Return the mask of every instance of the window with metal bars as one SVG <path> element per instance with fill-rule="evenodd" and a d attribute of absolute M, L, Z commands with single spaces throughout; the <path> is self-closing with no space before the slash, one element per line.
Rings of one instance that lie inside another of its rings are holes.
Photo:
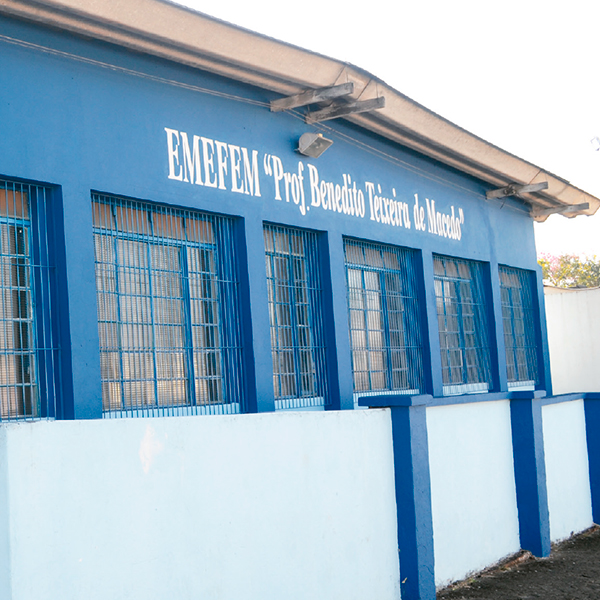
<path fill-rule="evenodd" d="M 322 312 L 322 289 L 319 265 L 317 233 L 310 231 L 266 224 L 264 230 L 271 342 L 273 363 L 273 381 L 276 408 L 300 408 L 326 405 L 328 401 L 324 332 Z"/>
<path fill-rule="evenodd" d="M 119 198 L 93 194 L 93 207 L 98 315 L 103 403 L 105 416 L 145 416 L 240 412 L 244 407 L 242 349 L 235 247 L 233 236 L 233 221 L 228 218 Z"/>
<path fill-rule="evenodd" d="M 59 353 L 57 322 L 54 306 L 56 300 L 55 271 L 49 231 L 52 227 L 51 203 L 52 189 L 40 186 L 0 180 L 0 420 L 55 417 L 60 388 Z"/>
<path fill-rule="evenodd" d="M 415 260 L 417 254 L 410 249 L 346 239 L 344 243 L 348 301 L 350 337 L 355 398 L 369 392 L 420 393 L 424 392 L 422 343 Z"/>
<path fill-rule="evenodd" d="M 507 375 L 509 389 L 528 387 L 533 389 L 539 381 L 535 324 L 537 320 L 537 314 L 534 307 L 533 297 L 534 273 L 527 271 L 500 265 L 499 270 L 503 324 L 506 353 Z"/>
<path fill-rule="evenodd" d="M 488 391 L 491 386 L 490 354 L 488 340 L 487 310 L 483 282 L 483 264 L 476 262 L 442 256 L 434 256 L 434 278 L 441 354 L 443 381 L 443 391 L 445 395 Z"/>

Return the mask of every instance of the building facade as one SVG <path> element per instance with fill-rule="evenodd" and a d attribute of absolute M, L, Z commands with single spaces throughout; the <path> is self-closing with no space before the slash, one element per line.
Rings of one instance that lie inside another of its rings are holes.
<path fill-rule="evenodd" d="M 282 97 L 270 90 L 123 47 L 4 14 L 2 20 L 3 80 L 0 207 L 2 223 L 3 286 L 2 419 L 49 417 L 68 418 L 249 412 L 299 408 L 352 409 L 358 396 L 385 393 L 447 395 L 550 388 L 542 293 L 535 253 L 530 203 L 518 198 L 486 199 L 494 184 L 339 118 L 309 124 L 319 104 L 274 112 L 270 103 Z M 334 143 L 320 158 L 299 154 L 298 139 L 305 133 L 318 134 Z M 389 89 L 374 94 L 391 101 Z"/>

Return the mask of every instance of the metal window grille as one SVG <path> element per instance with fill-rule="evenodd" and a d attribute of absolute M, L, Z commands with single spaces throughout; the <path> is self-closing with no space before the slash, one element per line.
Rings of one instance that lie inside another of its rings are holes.
<path fill-rule="evenodd" d="M 60 393 L 59 346 L 53 307 L 55 300 L 54 273 L 48 230 L 51 226 L 50 204 L 51 190 L 44 187 L 0 180 L 0 420 L 48 418 L 56 417 L 57 399 Z"/>
<path fill-rule="evenodd" d="M 539 382 L 535 326 L 537 315 L 534 308 L 533 295 L 533 273 L 523 270 L 500 265 L 499 270 L 502 312 L 509 388 L 534 387 Z"/>
<path fill-rule="evenodd" d="M 235 250 L 233 236 L 233 221 L 227 218 L 185 210 L 94 194 L 93 201 L 97 297 L 103 404 L 106 417 L 236 413 L 244 409 L 242 349 Z"/>
<path fill-rule="evenodd" d="M 317 234 L 309 231 L 266 224 L 264 228 L 271 342 L 273 363 L 273 380 L 276 408 L 299 408 L 326 405 L 328 401 L 323 320 L 321 306 L 322 289 L 319 267 Z"/>
<path fill-rule="evenodd" d="M 483 285 L 483 267 L 481 263 L 441 256 L 434 256 L 434 276 L 443 378 L 443 391 L 445 395 L 488 391 L 491 386 L 490 356 L 488 338 L 487 310 Z"/>
<path fill-rule="evenodd" d="M 422 393 L 424 389 L 423 353 L 420 326 L 420 314 L 416 281 L 415 252 L 404 248 L 346 239 L 344 242 L 349 316 L 349 324 L 355 399 L 370 392 L 411 393 L 415 394 Z"/>

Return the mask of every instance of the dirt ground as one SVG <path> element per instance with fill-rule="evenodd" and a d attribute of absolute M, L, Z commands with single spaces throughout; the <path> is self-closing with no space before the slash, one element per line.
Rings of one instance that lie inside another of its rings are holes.
<path fill-rule="evenodd" d="M 523 553 L 474 577 L 439 591 L 437 595 L 437 600 L 528 600 L 533 599 L 556 600 L 600 600 L 600 527 L 596 526 L 553 547 L 550 557 L 544 558 L 536 558 L 527 553 Z"/>

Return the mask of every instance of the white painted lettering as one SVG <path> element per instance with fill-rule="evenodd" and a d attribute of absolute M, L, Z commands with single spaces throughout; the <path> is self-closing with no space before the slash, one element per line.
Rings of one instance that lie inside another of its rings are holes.
<path fill-rule="evenodd" d="M 409 229 L 411 228 L 410 213 L 409 207 L 407 203 L 404 203 L 402 212 L 403 214 L 404 224 L 405 228 Z"/>
<path fill-rule="evenodd" d="M 300 183 L 297 174 L 291 174 L 291 189 L 292 197 L 294 204 L 299 205 L 301 199 L 300 188 Z"/>
<path fill-rule="evenodd" d="M 327 199 L 327 209 L 335 211 L 336 210 L 335 199 L 335 195 L 334 184 L 331 182 L 324 182 L 326 187 Z M 323 208 L 325 208 L 325 204 L 323 204 Z"/>
<path fill-rule="evenodd" d="M 227 161 L 228 157 L 227 144 L 215 140 L 215 144 L 217 148 L 217 159 L 218 171 L 219 189 L 227 189 L 225 185 L 225 175 L 227 175 L 228 171 Z"/>
<path fill-rule="evenodd" d="M 435 202 L 430 200 L 426 198 L 427 211 L 428 223 L 428 232 L 431 233 L 437 234 L 436 224 L 435 209 Z"/>
<path fill-rule="evenodd" d="M 235 145 L 228 144 L 230 160 L 231 170 L 231 192 L 244 193 L 244 185 L 241 176 L 241 162 L 240 147 Z"/>
<path fill-rule="evenodd" d="M 365 199 L 362 190 L 359 190 L 358 193 L 357 197 L 358 203 L 358 216 L 364 219 L 366 207 L 365 206 Z"/>
<path fill-rule="evenodd" d="M 374 204 L 373 199 L 374 193 L 374 184 L 370 182 L 365 182 L 365 186 L 367 190 L 368 194 L 369 203 L 370 209 L 370 218 L 371 220 L 375 220 Z"/>
<path fill-rule="evenodd" d="M 401 224 L 401 218 L 399 221 L 398 216 L 399 216 L 397 212 L 396 213 L 397 207 L 397 202 L 393 200 L 389 200 L 389 213 L 390 223 L 393 225 L 400 226 Z"/>
<path fill-rule="evenodd" d="M 203 185 L 201 178 L 201 168 L 199 143 L 200 139 L 199 136 L 194 135 L 192 145 L 193 147 L 191 152 L 190 149 L 187 135 L 185 132 L 181 132 L 181 146 L 182 146 L 184 162 L 183 161 L 184 171 L 183 181 Z M 194 173 L 196 175 L 196 179 L 194 182 Z"/>
<path fill-rule="evenodd" d="M 292 176 L 290 173 L 286 172 L 284 173 L 285 191 L 286 202 L 289 202 L 289 192 L 290 184 Z"/>
<path fill-rule="evenodd" d="M 183 179 L 182 168 L 179 162 L 179 132 L 176 130 L 164 128 L 167 134 L 168 159 L 169 169 L 169 174 L 167 178 L 181 181 Z M 178 170 L 176 174 L 176 169 Z"/>
<path fill-rule="evenodd" d="M 321 203 L 321 194 L 319 190 L 319 177 L 317 168 L 313 164 L 308 164 L 309 175 L 311 194 L 311 206 L 318 207 Z"/>
<path fill-rule="evenodd" d="M 335 184 L 335 209 L 336 211 L 341 213 L 343 210 L 341 199 L 342 194 L 341 193 L 341 187 L 339 184 Z"/>
<path fill-rule="evenodd" d="M 217 177 L 214 171 L 214 144 L 212 139 L 201 137 L 203 153 L 203 160 L 205 180 L 205 186 L 216 188 L 217 186 Z M 211 179 L 213 175 L 215 179 Z"/>
<path fill-rule="evenodd" d="M 296 168 L 286 172 L 282 159 L 274 155 L 264 153 L 263 160 L 264 173 L 258 167 L 258 152 L 239 145 L 224 142 L 164 127 L 167 138 L 167 154 L 168 178 L 196 185 L 202 185 L 235 193 L 261 197 L 261 175 L 273 178 L 274 200 L 282 201 L 284 193 L 286 203 L 296 205 L 302 216 L 306 216 L 311 207 L 321 207 L 325 210 L 359 218 L 366 218 L 366 195 L 369 203 L 369 219 L 386 226 L 412 228 L 411 207 L 397 196 L 396 188 L 391 186 L 391 194 L 387 194 L 382 184 L 368 181 L 358 185 L 349 173 L 342 173 L 337 180 L 328 181 L 321 178 L 317 167 L 299 160 Z M 419 197 L 415 192 L 412 214 L 416 230 L 454 240 L 461 240 L 465 218 L 463 209 L 452 206 L 445 212 L 439 211 L 434 200 L 425 197 L 425 204 L 421 205 Z M 309 177 L 303 176 L 307 168 Z"/>
<path fill-rule="evenodd" d="M 273 166 L 273 175 L 275 186 L 275 200 L 282 200 L 280 190 L 279 183 L 284 179 L 284 173 L 282 161 L 276 156 L 272 156 Z"/>
<path fill-rule="evenodd" d="M 304 180 L 303 172 L 304 168 L 304 164 L 299 161 L 298 164 L 298 173 L 297 177 L 300 196 L 300 211 L 303 216 L 305 215 L 308 208 L 306 205 L 305 193 L 303 180 Z"/>
<path fill-rule="evenodd" d="M 242 153 L 244 169 L 244 185 L 245 193 L 252 196 L 261 197 L 258 164 L 258 151 L 254 150 L 252 152 L 252 161 L 249 160 L 248 151 L 245 147 L 242 147 Z"/>

